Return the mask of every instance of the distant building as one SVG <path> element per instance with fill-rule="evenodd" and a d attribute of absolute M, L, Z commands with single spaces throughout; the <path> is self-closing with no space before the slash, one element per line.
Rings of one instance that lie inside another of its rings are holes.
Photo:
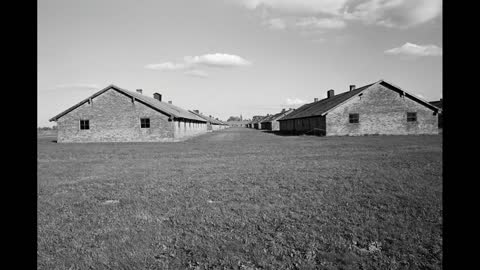
<path fill-rule="evenodd" d="M 409 93 L 401 88 L 383 80 L 358 88 L 351 84 L 350 91 L 335 95 L 333 90 L 327 91 L 327 98 L 304 105 L 280 119 L 280 132 L 301 133 L 325 135 L 329 136 L 334 135 L 400 134 L 438 134 L 438 115 L 441 109 L 418 97 Z"/>
<path fill-rule="evenodd" d="M 213 118 L 211 115 L 207 116 L 200 113 L 199 110 L 194 110 L 190 112 L 200 117 L 206 121 L 207 121 L 207 131 L 212 131 L 226 128 L 228 125 L 222 121 L 217 118 Z"/>
<path fill-rule="evenodd" d="M 247 124 L 247 127 L 251 128 L 255 128 L 254 125 L 256 122 L 262 118 L 266 117 L 264 116 L 257 115 L 253 116 L 251 121 Z M 258 128 L 258 125 L 257 126 Z"/>
<path fill-rule="evenodd" d="M 254 121 L 253 122 L 253 128 L 256 129 L 260 129 L 258 130 L 262 129 L 261 127 L 261 123 L 260 125 L 261 121 L 262 121 L 267 118 L 271 116 L 268 113 L 267 116 L 263 116 L 258 118 Z"/>
<path fill-rule="evenodd" d="M 248 125 L 250 121 L 244 120 L 242 121 L 228 121 L 226 122 L 229 126 L 234 127 L 247 127 L 247 125 Z"/>
<path fill-rule="evenodd" d="M 155 93 L 153 98 L 143 95 L 141 88 L 134 92 L 126 90 L 114 85 L 110 85 L 61 113 L 49 120 L 57 122 L 58 130 L 57 142 L 144 142 L 177 141 L 189 137 L 207 132 L 207 121 L 186 110 L 172 104 L 163 102 L 161 94 Z"/>
<path fill-rule="evenodd" d="M 293 112 L 293 109 L 286 110 L 284 109 L 279 113 L 275 114 L 263 119 L 260 123 L 262 129 L 274 131 L 279 131 L 280 129 L 280 124 L 278 120 L 292 112 Z"/>

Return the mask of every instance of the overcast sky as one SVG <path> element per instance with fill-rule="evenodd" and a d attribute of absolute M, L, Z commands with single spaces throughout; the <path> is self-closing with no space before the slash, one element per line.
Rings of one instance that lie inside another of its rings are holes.
<path fill-rule="evenodd" d="M 334 89 L 336 94 L 346 91 L 351 83 L 358 87 L 383 79 L 391 82 L 427 100 L 439 100 L 442 95 L 442 0 L 178 0 L 40 0 L 38 6 L 38 126 L 51 126 L 50 118 L 110 84 L 134 91 L 140 87 L 145 95 L 152 96 L 155 91 L 161 93 L 164 100 L 190 110 L 196 109 L 224 120 L 231 116 L 250 118 L 254 115 L 278 113 L 282 108 L 296 107 L 315 98 L 325 98 L 327 90 Z"/>

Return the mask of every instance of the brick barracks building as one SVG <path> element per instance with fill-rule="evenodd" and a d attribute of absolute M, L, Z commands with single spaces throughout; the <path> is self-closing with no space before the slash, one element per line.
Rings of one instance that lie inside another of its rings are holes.
<path fill-rule="evenodd" d="M 57 122 L 58 134 L 57 142 L 61 143 L 66 142 L 148 142 L 177 141 L 207 132 L 207 121 L 196 115 L 169 102 L 163 102 L 161 94 L 155 93 L 153 98 L 143 95 L 141 88 L 134 92 L 123 89 L 114 85 L 110 85 L 70 108 L 50 119 Z"/>
<path fill-rule="evenodd" d="M 439 134 L 438 117 L 441 109 L 418 97 L 384 80 L 380 81 L 358 88 L 351 84 L 349 91 L 334 96 L 334 90 L 328 90 L 327 98 L 304 105 L 279 120 L 281 132 L 300 134 L 301 133 L 331 136 L 332 135 L 351 135 L 386 134 L 395 135 L 418 134 Z"/>

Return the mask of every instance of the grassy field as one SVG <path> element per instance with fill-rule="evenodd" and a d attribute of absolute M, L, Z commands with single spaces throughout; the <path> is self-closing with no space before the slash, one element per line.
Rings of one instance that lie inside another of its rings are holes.
<path fill-rule="evenodd" d="M 38 269 L 442 269 L 442 136 L 380 136 L 346 137 L 282 136 L 239 127 L 207 134 L 180 143 L 72 144 L 57 144 L 54 137 L 38 137 Z"/>

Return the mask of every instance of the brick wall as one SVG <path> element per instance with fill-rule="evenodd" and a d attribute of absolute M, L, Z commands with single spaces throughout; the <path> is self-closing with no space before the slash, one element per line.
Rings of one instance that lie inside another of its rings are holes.
<path fill-rule="evenodd" d="M 178 121 L 169 121 L 168 116 L 153 109 L 137 101 L 133 102 L 131 98 L 117 91 L 111 89 L 94 98 L 91 103 L 85 103 L 79 107 L 63 116 L 57 121 L 58 129 L 58 142 L 150 142 L 175 141 L 191 136 L 206 132 L 206 123 L 199 124 L 192 127 L 187 123 L 178 129 Z M 140 118 L 150 118 L 150 128 L 140 128 Z M 90 129 L 86 130 L 80 130 L 80 119 L 89 120 Z"/>
<path fill-rule="evenodd" d="M 399 93 L 388 89 L 383 85 L 379 85 L 363 91 L 361 97 L 356 96 L 327 114 L 326 118 L 327 136 L 332 135 L 353 135 L 376 134 L 438 134 L 438 114 L 433 116 L 433 111 L 405 96 L 402 97 Z M 417 122 L 407 122 L 407 112 L 417 112 Z M 349 123 L 349 113 L 359 113 L 359 123 Z"/>

